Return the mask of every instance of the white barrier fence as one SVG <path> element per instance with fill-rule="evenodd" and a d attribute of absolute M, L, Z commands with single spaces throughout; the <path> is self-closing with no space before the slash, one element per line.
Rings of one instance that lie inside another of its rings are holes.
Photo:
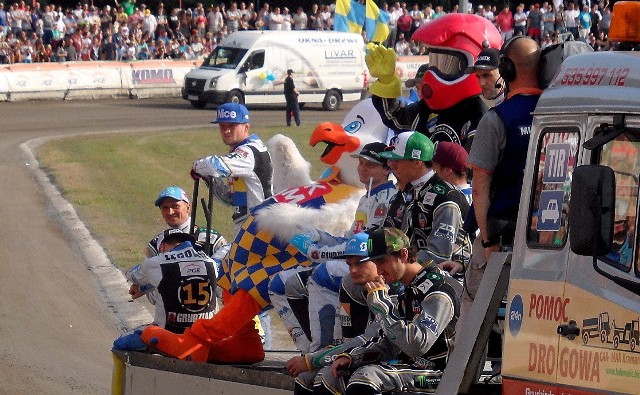
<path fill-rule="evenodd" d="M 185 74 L 199 65 L 201 61 L 157 60 L 130 62 L 74 62 L 0 65 L 0 101 L 11 101 L 45 99 L 89 99 L 123 97 L 135 98 L 158 97 L 179 97 Z M 396 73 L 403 81 L 414 77 L 419 65 L 428 62 L 428 56 L 415 56 L 398 58 Z"/>

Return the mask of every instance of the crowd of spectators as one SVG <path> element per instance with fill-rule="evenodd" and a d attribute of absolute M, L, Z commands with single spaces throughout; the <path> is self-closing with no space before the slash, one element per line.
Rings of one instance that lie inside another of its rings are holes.
<path fill-rule="evenodd" d="M 20 63 L 111 60 L 126 61 L 156 59 L 201 59 L 207 56 L 227 34 L 240 30 L 333 30 L 335 3 L 327 5 L 313 4 L 308 11 L 299 6 L 292 14 L 287 7 L 272 7 L 266 2 L 257 11 L 253 2 L 210 5 L 207 9 L 200 2 L 193 8 L 167 10 L 162 2 L 153 10 L 132 0 L 126 0 L 99 8 L 85 3 L 78 3 L 74 9 L 52 4 L 42 6 L 37 2 L 30 6 L 22 0 L 7 6 L 0 1 L 0 63 Z M 515 34 L 525 34 L 537 40 L 543 47 L 567 38 L 569 34 L 588 42 L 597 50 L 608 50 L 610 46 L 607 39 L 608 28 L 611 20 L 611 11 L 607 3 L 586 4 L 569 2 L 556 9 L 551 3 L 533 4 L 525 12 L 523 3 L 511 10 L 507 5 L 501 11 L 494 5 L 478 5 L 468 10 L 494 22 L 505 38 Z M 425 48 L 409 39 L 417 28 L 449 12 L 459 12 L 457 4 L 447 11 L 441 5 L 396 3 L 382 3 L 381 9 L 389 14 L 390 37 L 386 43 L 401 56 L 425 54 Z"/>

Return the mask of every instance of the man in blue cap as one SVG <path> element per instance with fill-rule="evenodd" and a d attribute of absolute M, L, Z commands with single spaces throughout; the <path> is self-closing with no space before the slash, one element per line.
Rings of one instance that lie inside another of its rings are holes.
<path fill-rule="evenodd" d="M 223 202 L 234 206 L 232 217 L 234 224 L 234 235 L 236 234 L 247 217 L 250 209 L 272 196 L 272 168 L 271 159 L 266 147 L 257 135 L 250 133 L 250 125 L 249 112 L 244 105 L 237 103 L 226 103 L 217 107 L 216 118 L 212 123 L 219 125 L 220 136 L 225 144 L 231 148 L 227 155 L 213 155 L 194 161 L 191 172 L 192 177 L 211 177 L 212 185 L 215 195 Z M 261 325 L 264 332 L 264 349 L 271 349 L 270 316 L 264 311 L 260 316 Z"/>
<path fill-rule="evenodd" d="M 186 233 L 190 233 L 189 227 L 191 222 L 190 215 L 191 205 L 188 197 L 184 190 L 178 186 L 171 186 L 163 189 L 159 194 L 154 203 L 155 206 L 158 207 L 163 218 L 169 228 L 178 229 L 182 232 Z M 151 240 L 148 244 L 145 253 L 146 257 L 151 257 L 159 254 L 159 249 L 163 234 L 164 233 L 160 233 Z"/>
<path fill-rule="evenodd" d="M 272 195 L 272 170 L 271 159 L 266 147 L 257 135 L 250 133 L 250 125 L 249 112 L 244 105 L 236 103 L 226 103 L 218 106 L 216 119 L 212 123 L 219 125 L 220 135 L 224 143 L 231 148 L 229 153 L 221 156 L 213 155 L 194 161 L 191 173 L 193 177 L 213 177 L 216 196 L 224 202 L 235 207 L 232 217 L 234 224 L 234 233 L 236 233 L 247 216 L 250 209 Z"/>

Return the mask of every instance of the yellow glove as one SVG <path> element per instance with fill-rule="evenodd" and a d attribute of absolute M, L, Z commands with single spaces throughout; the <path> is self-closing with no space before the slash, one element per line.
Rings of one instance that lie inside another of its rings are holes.
<path fill-rule="evenodd" d="M 370 49 L 365 57 L 365 61 L 369 70 L 370 75 L 378 79 L 371 85 L 369 89 L 371 93 L 377 96 L 385 98 L 398 98 L 401 94 L 401 83 L 400 78 L 396 76 L 395 72 L 396 64 L 396 55 L 393 49 L 385 48 L 381 44 Z"/>

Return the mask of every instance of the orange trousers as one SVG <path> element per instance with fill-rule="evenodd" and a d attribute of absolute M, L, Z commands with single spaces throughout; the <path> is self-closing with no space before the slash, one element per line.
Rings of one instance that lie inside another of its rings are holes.
<path fill-rule="evenodd" d="M 199 319 L 181 335 L 175 334 L 157 326 L 149 326 L 143 331 L 142 340 L 153 348 L 165 354 L 181 359 L 202 362 L 227 363 L 255 363 L 264 360 L 264 352 L 260 337 L 254 323 L 253 319 L 261 310 L 260 306 L 245 290 L 240 290 L 233 295 L 225 291 L 223 297 L 224 305 L 220 311 L 210 319 Z"/>

